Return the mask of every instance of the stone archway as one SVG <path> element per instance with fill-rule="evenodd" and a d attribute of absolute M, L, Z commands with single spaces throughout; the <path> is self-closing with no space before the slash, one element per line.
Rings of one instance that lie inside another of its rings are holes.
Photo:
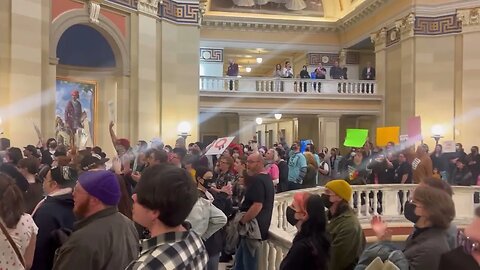
<path fill-rule="evenodd" d="M 51 25 L 50 46 L 50 59 L 57 59 L 57 47 L 60 39 L 64 32 L 73 25 L 80 24 L 88 25 L 101 33 L 108 42 L 114 53 L 116 64 L 115 69 L 124 76 L 130 76 L 130 65 L 128 45 L 125 39 L 119 30 L 109 19 L 102 15 L 99 16 L 99 24 L 89 23 L 89 15 L 86 9 L 78 9 L 66 12 L 54 20 Z"/>

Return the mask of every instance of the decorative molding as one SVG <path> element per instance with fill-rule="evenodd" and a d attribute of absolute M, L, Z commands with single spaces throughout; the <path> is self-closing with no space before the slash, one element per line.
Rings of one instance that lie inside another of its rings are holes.
<path fill-rule="evenodd" d="M 348 14 L 343 18 L 337 21 L 338 26 L 337 26 L 339 30 L 345 30 L 361 21 L 372 14 L 376 11 L 382 6 L 388 2 L 392 2 L 394 0 L 366 0 L 355 9 L 359 11 L 357 12 L 354 11 Z"/>
<path fill-rule="evenodd" d="M 395 25 L 398 30 L 400 30 L 400 34 L 402 39 L 406 39 L 414 36 L 415 35 L 415 31 L 414 30 L 415 26 L 416 18 L 414 13 L 410 13 L 410 14 L 401 19 L 397 21 L 396 21 Z"/>
<path fill-rule="evenodd" d="M 89 21 L 92 23 L 99 24 L 99 18 L 101 6 L 100 7 L 101 1 L 101 0 L 92 0 L 88 2 L 89 17 Z"/>
<path fill-rule="evenodd" d="M 457 14 L 452 14 L 439 17 L 416 17 L 415 24 L 415 35 L 441 35 L 458 33 L 462 32 L 462 24 L 457 18 Z"/>
<path fill-rule="evenodd" d="M 395 27 L 388 30 L 387 29 L 386 38 L 386 47 L 389 47 L 399 42 L 401 37 L 401 35 L 400 30 Z"/>
<path fill-rule="evenodd" d="M 386 42 L 387 35 L 387 31 L 386 27 L 384 27 L 382 28 L 376 32 L 371 34 L 371 40 L 372 42 L 375 46 L 377 48 L 384 46 L 385 46 Z"/>
<path fill-rule="evenodd" d="M 147 14 L 156 16 L 158 14 L 159 6 L 159 0 L 138 0 L 137 4 L 137 8 L 139 12 L 142 12 Z"/>
<path fill-rule="evenodd" d="M 270 20 L 263 22 L 250 22 L 239 20 L 234 20 L 233 18 L 226 16 L 223 18 L 217 18 L 214 20 L 207 15 L 203 21 L 202 27 L 211 28 L 219 28 L 227 30 L 255 31 L 268 32 L 312 32 L 316 33 L 321 32 L 336 32 L 337 30 L 334 23 L 327 23 L 312 25 L 313 24 L 308 25 L 309 22 L 301 23 L 285 23 L 284 21 Z"/>
<path fill-rule="evenodd" d="M 307 64 L 310 65 L 317 65 L 321 63 L 325 66 L 331 66 L 333 65 L 335 61 L 339 61 L 340 60 L 340 56 L 339 54 L 329 53 L 308 53 L 307 56 Z"/>
<path fill-rule="evenodd" d="M 346 56 L 346 64 L 349 65 L 358 65 L 360 62 L 360 53 L 358 52 L 351 52 L 347 51 Z"/>
<path fill-rule="evenodd" d="M 459 22 L 463 28 L 463 32 L 469 32 L 473 31 L 480 30 L 480 7 L 476 7 L 476 8 L 457 10 L 457 14 L 456 15 Z"/>
<path fill-rule="evenodd" d="M 200 11 L 199 3 L 187 2 L 176 2 L 172 0 L 163 0 L 159 13 L 159 17 L 168 21 L 179 24 L 193 24 L 198 25 L 201 16 Z"/>
<path fill-rule="evenodd" d="M 200 48 L 200 61 L 205 62 L 218 62 L 223 63 L 223 55 L 224 51 L 223 49 L 209 48 Z"/>

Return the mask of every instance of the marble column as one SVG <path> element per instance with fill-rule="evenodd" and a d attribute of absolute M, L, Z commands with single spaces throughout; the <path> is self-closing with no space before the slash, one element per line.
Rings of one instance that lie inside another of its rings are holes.
<path fill-rule="evenodd" d="M 241 143 L 247 144 L 256 134 L 256 127 L 257 125 L 255 121 L 256 116 L 253 114 L 239 114 L 239 133 L 238 131 L 239 137 L 238 142 Z"/>
<path fill-rule="evenodd" d="M 137 112 L 135 120 L 138 139 L 148 140 L 159 136 L 159 127 L 160 121 L 159 104 L 160 96 L 157 84 L 158 79 L 160 55 L 157 49 L 157 43 L 160 42 L 160 38 L 157 34 L 157 21 L 156 17 L 158 9 L 158 1 L 148 1 L 142 0 L 138 2 L 138 16 L 132 21 L 132 25 L 136 28 L 134 32 L 138 32 L 135 40 L 133 35 L 131 40 L 135 43 L 132 49 L 132 59 L 137 55 L 136 63 L 134 65 L 132 74 L 138 79 L 132 83 L 135 85 L 131 88 L 137 90 Z"/>
<path fill-rule="evenodd" d="M 341 143 L 339 134 L 340 130 L 340 116 L 331 115 L 325 116 L 327 115 L 317 115 L 318 123 L 318 127 L 319 141 L 317 146 L 332 148 L 333 147 L 339 147 Z"/>
<path fill-rule="evenodd" d="M 4 88 L 1 92 L 3 101 L 1 105 L 0 116 L 3 120 L 5 128 L 5 137 L 12 139 L 12 145 L 19 146 L 30 144 L 36 144 L 37 140 L 33 126 L 33 122 L 41 127 L 42 121 L 42 105 L 49 100 L 42 99 L 42 62 L 43 42 L 42 27 L 45 13 L 44 9 L 50 6 L 41 1 L 14 0 L 16 1 L 2 1 L 2 20 L 8 17 L 5 28 L 11 28 L 2 33 L 2 38 L 0 51 L 2 63 L 0 69 L 2 79 L 7 79 L 1 82 Z"/>
<path fill-rule="evenodd" d="M 174 143 L 176 138 L 178 138 L 178 124 L 183 121 L 189 122 L 192 128 L 187 142 L 198 141 L 199 126 L 198 128 L 199 116 L 199 59 L 200 31 L 198 25 L 194 24 L 179 25 L 164 20 L 159 25 L 158 34 L 161 41 L 161 48 L 158 49 L 161 55 L 157 61 L 161 62 L 160 73 L 161 83 L 160 88 L 161 98 L 160 96 L 161 123 L 160 130 L 163 140 L 168 143 Z"/>

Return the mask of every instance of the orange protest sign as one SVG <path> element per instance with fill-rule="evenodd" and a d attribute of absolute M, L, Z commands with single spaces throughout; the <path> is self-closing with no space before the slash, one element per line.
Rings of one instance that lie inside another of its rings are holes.
<path fill-rule="evenodd" d="M 376 145 L 380 147 L 382 147 L 386 146 L 388 142 L 393 142 L 397 145 L 399 143 L 399 139 L 400 127 L 396 126 L 392 127 L 385 127 L 377 128 L 376 139 Z"/>

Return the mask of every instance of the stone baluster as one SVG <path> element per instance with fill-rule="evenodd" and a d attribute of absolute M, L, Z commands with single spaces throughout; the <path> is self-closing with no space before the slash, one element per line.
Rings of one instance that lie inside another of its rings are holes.
<path fill-rule="evenodd" d="M 268 270 L 275 270 L 276 268 L 275 264 L 276 260 L 275 261 L 276 254 L 276 250 L 274 244 L 270 242 L 268 246 L 268 260 L 267 264 Z"/>

